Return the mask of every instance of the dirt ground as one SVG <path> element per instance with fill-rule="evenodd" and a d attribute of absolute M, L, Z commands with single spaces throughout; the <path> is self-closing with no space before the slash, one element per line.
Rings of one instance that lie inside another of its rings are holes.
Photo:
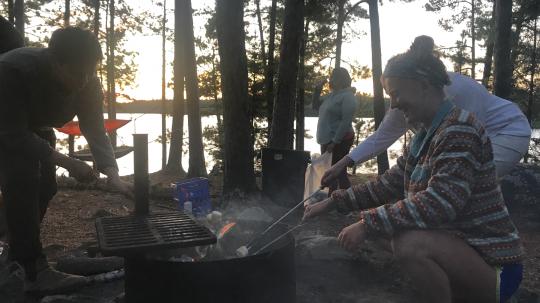
<path fill-rule="evenodd" d="M 51 202 L 42 226 L 42 240 L 45 251 L 52 261 L 83 245 L 95 245 L 96 235 L 94 223 L 95 218 L 110 215 L 121 216 L 128 215 L 133 209 L 133 202 L 122 195 L 95 189 L 88 189 L 84 190 L 60 187 L 58 194 Z M 540 293 L 540 228 L 520 228 L 522 221 L 518 214 L 513 214 L 515 223 L 520 231 L 521 238 L 527 253 L 524 263 L 525 273 L 522 287 L 534 293 Z M 172 198 L 152 200 L 151 211 L 170 209 L 176 207 Z M 329 220 L 326 224 L 320 225 L 315 228 L 324 229 L 330 235 L 338 232 L 342 224 Z M 159 184 L 161 188 L 166 188 L 175 177 L 151 176 L 152 183 Z M 211 180 L 213 201 L 220 201 L 217 195 L 220 191 L 220 177 L 213 176 Z M 399 286 L 393 285 L 384 285 L 393 293 L 399 293 Z M 353 176 L 353 184 L 365 180 L 366 176 Z M 162 193 L 162 197 L 167 195 Z"/>

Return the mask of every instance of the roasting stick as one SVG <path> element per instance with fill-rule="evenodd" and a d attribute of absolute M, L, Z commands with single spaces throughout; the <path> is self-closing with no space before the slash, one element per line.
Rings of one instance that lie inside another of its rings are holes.
<path fill-rule="evenodd" d="M 314 196 L 319 193 L 322 189 L 318 189 L 318 190 L 314 192 L 291 209 L 281 217 L 275 221 L 267 228 L 257 237 L 247 244 L 246 247 L 249 249 L 253 245 L 255 241 L 264 235 L 268 232 L 294 211 L 301 206 L 307 201 Z"/>
<path fill-rule="evenodd" d="M 252 254 L 257 254 L 273 244 L 281 239 L 293 231 L 304 225 L 305 224 L 298 224 L 277 237 L 273 240 L 268 243 L 254 253 Z"/>
<path fill-rule="evenodd" d="M 237 249 L 237 255 L 242 256 L 244 256 L 248 254 L 254 243 L 274 227 L 278 224 L 285 218 L 302 205 L 321 191 L 324 187 L 321 187 L 310 195 L 300 202 L 281 217 L 275 221 L 258 236 L 251 240 L 248 244 Z"/>

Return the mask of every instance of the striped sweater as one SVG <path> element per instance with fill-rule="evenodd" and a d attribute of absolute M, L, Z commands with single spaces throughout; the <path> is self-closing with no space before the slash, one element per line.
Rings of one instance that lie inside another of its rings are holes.
<path fill-rule="evenodd" d="M 398 159 L 397 164 L 374 181 L 354 186 L 346 190 L 335 191 L 331 196 L 340 210 L 361 210 L 359 218 L 364 220 L 369 234 L 393 235 L 395 232 L 412 229 L 429 229 L 446 230 L 463 239 L 477 251 L 490 264 L 498 265 L 521 262 L 523 251 L 517 231 L 509 216 L 496 177 L 491 145 L 486 133 L 471 113 L 457 108 L 447 101 L 442 107 L 429 130 L 416 133 L 406 153 Z"/>

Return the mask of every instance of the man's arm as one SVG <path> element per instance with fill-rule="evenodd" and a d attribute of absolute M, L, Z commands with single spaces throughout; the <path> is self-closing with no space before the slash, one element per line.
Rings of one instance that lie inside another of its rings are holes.
<path fill-rule="evenodd" d="M 54 150 L 47 141 L 37 136 L 34 132 L 30 130 L 26 106 L 29 106 L 27 98 L 25 94 L 28 90 L 24 85 L 26 79 L 15 70 L 0 65 L 0 147 L 4 153 L 11 154 L 22 154 L 28 159 L 43 161 L 47 160 L 66 169 L 78 180 L 84 182 L 91 181 L 95 179 L 92 169 L 88 165 L 81 161 L 67 157 Z"/>
<path fill-rule="evenodd" d="M 112 146 L 105 130 L 102 108 L 103 93 L 99 80 L 95 76 L 83 90 L 80 95 L 81 100 L 76 100 L 80 105 L 77 112 L 80 128 L 90 147 L 93 156 L 97 164 L 98 170 L 103 173 L 112 169 L 117 171 L 117 165 Z"/>
<path fill-rule="evenodd" d="M 121 180 L 119 176 L 117 163 L 115 157 L 114 152 L 109 139 L 105 131 L 102 107 L 103 94 L 101 85 L 97 77 L 94 77 L 84 89 L 81 95 L 80 106 L 77 115 L 79 119 L 79 124 L 82 132 L 88 142 L 93 156 L 98 166 L 98 170 L 108 177 L 108 183 L 112 188 L 125 194 L 131 198 L 133 194 L 132 185 Z"/>

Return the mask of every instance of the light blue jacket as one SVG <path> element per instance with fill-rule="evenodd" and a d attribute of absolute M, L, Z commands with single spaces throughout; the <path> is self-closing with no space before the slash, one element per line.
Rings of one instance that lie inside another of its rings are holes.
<path fill-rule="evenodd" d="M 335 91 L 322 98 L 324 99 L 319 109 L 319 117 L 317 127 L 317 132 L 316 136 L 318 144 L 327 144 L 331 142 L 337 143 L 341 142 L 346 133 L 353 131 L 352 124 L 352 120 L 357 108 L 357 100 L 354 94 L 355 89 L 351 87 Z"/>

